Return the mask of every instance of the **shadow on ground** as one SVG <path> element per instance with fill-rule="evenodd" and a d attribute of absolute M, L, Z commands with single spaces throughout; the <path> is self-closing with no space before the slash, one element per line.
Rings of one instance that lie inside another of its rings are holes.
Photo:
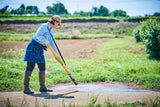
<path fill-rule="evenodd" d="M 65 98 L 65 99 L 68 98 L 74 98 L 74 96 L 66 96 L 73 93 L 80 92 L 78 91 L 73 91 L 71 92 L 70 92 L 63 94 L 51 95 L 51 94 L 47 92 L 43 92 L 36 94 L 26 94 L 28 95 L 36 97 L 44 97 L 44 99 L 52 99 Z"/>

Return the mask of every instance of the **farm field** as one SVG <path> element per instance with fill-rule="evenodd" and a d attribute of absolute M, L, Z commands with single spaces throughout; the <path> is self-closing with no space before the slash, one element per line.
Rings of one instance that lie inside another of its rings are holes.
<path fill-rule="evenodd" d="M 139 23 L 122 22 L 112 23 L 96 23 L 91 22 L 87 23 L 78 23 L 72 22 L 74 23 L 63 23 L 62 26 L 56 29 L 54 34 L 56 39 L 79 39 L 102 38 L 120 38 L 130 36 L 132 36 L 132 32 L 135 27 L 139 25 Z M 0 41 L 4 42 L 7 41 L 29 41 L 31 38 L 35 33 L 38 28 L 42 23 L 38 24 L 0 24 L 1 29 L 0 30 Z"/>
<path fill-rule="evenodd" d="M 131 88 L 136 89 L 151 90 L 157 93 L 148 92 L 142 93 L 131 93 L 127 92 L 121 93 L 101 93 L 98 98 L 96 102 L 103 103 L 105 99 L 110 98 L 112 103 L 114 102 L 121 103 L 132 103 L 138 101 L 142 102 L 156 99 L 156 97 L 160 97 L 160 81 L 159 68 L 160 63 L 159 61 L 153 60 L 148 59 L 148 54 L 146 54 L 145 46 L 141 43 L 136 43 L 134 38 L 131 35 L 131 31 L 127 32 L 125 29 L 127 28 L 131 30 L 139 23 L 121 23 L 116 23 L 110 24 L 102 23 L 106 28 L 102 27 L 100 23 L 98 23 L 98 27 L 96 27 L 96 23 L 81 23 L 77 25 L 77 23 L 72 23 L 64 24 L 64 28 L 59 28 L 55 34 L 55 36 L 58 35 L 57 39 L 57 43 L 67 63 L 68 68 L 76 79 L 80 84 L 84 84 L 100 82 L 100 83 L 105 85 L 111 82 L 116 83 L 121 83 L 126 86 L 128 85 Z M 4 98 L 6 101 L 8 96 L 12 104 L 16 104 L 18 100 L 24 96 L 22 91 L 23 89 L 23 78 L 26 64 L 23 60 L 25 49 L 29 40 L 35 32 L 36 27 L 38 28 L 39 24 L 31 25 L 35 29 L 31 29 L 29 25 L 9 25 L 6 24 L 2 25 L 4 29 L 0 31 L 1 37 L 10 37 L 6 40 L 2 38 L 0 44 L 0 56 L 1 54 L 0 63 L 1 67 L 0 68 L 1 72 L 0 77 L 1 82 L 0 93 L 0 98 L 3 105 L 4 105 Z M 89 103 L 92 94 L 98 95 L 97 92 L 80 91 L 76 92 L 72 90 L 56 90 L 52 93 L 38 93 L 39 86 L 37 73 L 38 71 L 37 66 L 33 73 L 31 81 L 31 88 L 36 91 L 37 97 L 25 95 L 27 102 L 33 101 L 32 104 L 36 102 L 36 98 L 39 103 L 42 102 L 46 102 L 46 105 L 53 105 L 52 100 L 58 102 L 57 106 L 63 104 L 63 97 L 67 97 L 64 99 L 64 103 L 68 105 L 72 101 L 79 105 L 82 105 L 85 99 L 86 103 L 85 104 Z M 52 87 L 60 84 L 63 85 L 68 85 L 72 84 L 70 79 L 67 77 L 65 72 L 53 58 L 53 55 L 49 51 L 45 52 L 47 65 L 46 76 L 46 82 L 47 86 Z M 29 38 L 25 40 L 9 39 L 11 37 L 18 38 L 16 37 L 23 36 Z M 71 39 L 62 39 L 58 36 L 70 36 Z M 15 96 L 15 90 L 16 92 L 17 98 L 12 100 Z M 97 39 L 94 38 L 90 39 L 93 34 Z M 119 100 L 122 98 L 127 98 L 129 99 Z M 51 99 L 47 100 L 47 95 Z M 59 34 L 62 32 L 64 34 Z M 10 81 L 7 79 L 10 78 Z M 10 92 L 3 92 L 8 91 Z"/>

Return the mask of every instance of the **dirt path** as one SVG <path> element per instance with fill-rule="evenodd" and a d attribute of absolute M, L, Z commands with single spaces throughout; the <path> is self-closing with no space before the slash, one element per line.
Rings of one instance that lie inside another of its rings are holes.
<path fill-rule="evenodd" d="M 27 95 L 22 92 L 23 91 L 13 92 L 0 92 L 0 107 L 5 107 L 5 101 L 6 101 L 8 97 L 11 103 L 11 104 L 15 105 L 20 106 L 24 98 L 29 105 L 29 107 L 34 107 L 36 103 L 36 102 L 42 106 L 43 104 L 47 105 L 51 107 L 61 107 L 64 102 L 67 105 L 72 102 L 73 102 L 77 105 L 83 105 L 88 103 L 93 95 L 95 96 L 99 94 L 98 98 L 97 103 L 102 103 L 107 99 L 109 98 L 111 102 L 123 103 L 128 102 L 143 101 L 147 101 L 151 99 L 155 99 L 158 95 L 160 98 L 160 92 L 141 90 L 143 91 L 137 91 L 136 87 L 131 85 L 116 83 L 112 83 L 104 82 L 102 83 L 97 83 L 100 85 L 94 84 L 96 83 L 91 84 L 85 83 L 81 83 L 77 86 L 73 86 L 73 84 L 64 84 L 56 85 L 53 87 L 51 87 L 54 91 L 50 93 L 43 93 L 37 92 L 36 91 L 34 95 Z M 85 40 L 82 39 L 78 40 L 57 40 L 57 43 L 64 57 L 69 58 L 87 58 L 90 53 L 94 53 L 95 55 L 95 50 L 97 49 L 98 45 L 102 43 L 103 42 L 110 40 L 111 39 L 89 39 Z M 20 49 L 20 48 L 25 50 L 26 46 L 27 46 L 28 42 L 14 42 L 10 43 L 0 43 L 0 55 L 5 48 L 7 50 L 12 49 Z M 46 57 L 49 58 L 53 57 L 52 53 L 50 51 L 46 51 L 48 52 L 45 52 Z"/>
<path fill-rule="evenodd" d="M 122 83 L 115 82 L 111 83 L 105 82 L 99 82 L 97 83 L 80 83 L 80 84 L 76 86 L 72 84 L 62 84 L 56 85 L 53 87 L 50 88 L 54 90 L 54 91 L 50 93 L 45 93 L 35 92 L 35 94 L 31 95 L 27 95 L 22 92 L 23 91 L 15 92 L 0 92 L 0 107 L 5 107 L 5 101 L 6 101 L 8 97 L 12 105 L 20 106 L 21 105 L 23 100 L 30 106 L 28 107 L 35 107 L 36 104 L 43 106 L 44 104 L 51 107 L 62 107 L 63 104 L 68 105 L 72 102 L 72 104 L 74 103 L 77 105 L 84 105 L 89 103 L 91 99 L 92 96 L 97 96 L 98 94 L 98 98 L 96 103 L 103 103 L 109 98 L 111 103 L 113 103 L 115 102 L 119 104 L 119 103 L 123 103 L 127 102 L 132 103 L 132 102 L 141 101 L 139 102 L 154 100 L 158 95 L 160 98 L 160 92 L 145 90 L 135 89 L 135 87 Z"/>
<path fill-rule="evenodd" d="M 93 53 L 99 44 L 106 41 L 111 40 L 109 39 L 81 39 L 75 40 L 71 39 L 73 40 L 58 40 L 56 41 L 59 48 L 63 56 L 63 57 L 72 58 L 84 58 L 88 57 L 89 53 Z M 0 56 L 4 50 L 8 50 L 13 49 L 13 50 L 18 49 L 24 49 L 24 52 L 26 47 L 28 43 L 29 42 L 10 42 L 4 43 L 0 42 Z M 49 50 L 45 52 L 45 56 L 48 58 L 53 58 L 53 55 L 49 49 L 47 49 Z"/>

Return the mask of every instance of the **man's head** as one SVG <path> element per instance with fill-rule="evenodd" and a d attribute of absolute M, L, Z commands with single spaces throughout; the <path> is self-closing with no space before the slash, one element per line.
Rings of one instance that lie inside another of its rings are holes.
<path fill-rule="evenodd" d="M 58 27 L 56 26 L 61 26 L 61 19 L 59 15 L 55 15 L 51 17 L 48 21 L 49 22 L 53 25 L 54 28 Z"/>

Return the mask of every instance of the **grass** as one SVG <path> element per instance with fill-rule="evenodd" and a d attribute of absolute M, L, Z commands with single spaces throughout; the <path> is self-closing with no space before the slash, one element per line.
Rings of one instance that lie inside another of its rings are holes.
<path fill-rule="evenodd" d="M 153 88 L 160 89 L 160 62 L 155 60 L 151 60 L 147 58 L 149 56 L 145 53 L 145 49 L 143 45 L 134 42 L 133 39 L 113 39 L 109 41 L 102 44 L 97 50 L 98 54 L 95 55 L 97 56 L 91 56 L 87 59 L 65 59 L 67 64 L 67 67 L 72 74 L 78 82 L 89 82 L 100 81 L 102 82 L 107 80 L 116 81 L 129 82 L 133 82 L 137 84 L 143 85 L 144 88 Z M 23 81 L 26 64 L 26 62 L 23 62 L 24 50 L 19 51 L 15 51 L 11 50 L 11 51 L 3 53 L 0 59 L 0 91 L 7 90 L 9 91 L 14 90 L 22 90 L 23 88 Z M 71 82 L 70 78 L 68 77 L 66 72 L 64 70 L 59 63 L 57 63 L 55 59 L 51 58 L 53 59 L 46 59 L 46 67 L 47 71 L 46 78 L 46 84 L 47 86 L 51 86 L 55 83 L 62 83 Z M 30 87 L 35 90 L 39 90 L 38 74 L 38 70 L 37 65 L 33 72 L 30 83 Z"/>
<path fill-rule="evenodd" d="M 90 102 L 88 104 L 84 105 L 79 105 L 74 103 L 73 101 L 68 105 L 65 104 L 64 99 L 62 102 L 62 107 L 160 107 L 160 99 L 158 96 L 156 99 L 152 100 L 152 99 L 149 101 L 144 101 L 142 102 L 138 101 L 130 103 L 123 103 L 117 104 L 116 102 L 112 103 L 111 102 L 109 98 L 106 100 L 105 101 L 105 102 L 101 104 L 102 103 L 97 103 L 98 96 L 93 96 L 90 98 Z M 49 107 L 49 106 L 45 104 L 46 103 L 40 104 L 36 99 L 35 103 L 35 107 Z M 22 102 L 21 103 L 20 107 L 29 107 L 29 103 L 27 102 L 25 98 L 24 98 Z M 6 107 L 18 107 L 16 106 L 15 106 L 12 104 L 11 103 L 9 99 L 9 97 L 6 102 L 5 100 Z M 33 104 L 32 106 L 34 106 Z"/>
<path fill-rule="evenodd" d="M 31 20 L 32 21 L 46 21 L 53 16 L 12 16 L 10 17 L 0 17 L 0 21 L 14 21 L 18 20 L 25 21 Z M 94 19 L 101 20 L 111 20 L 120 21 L 116 18 L 112 17 L 75 17 L 63 18 L 62 16 L 62 21 L 69 20 L 94 20 L 92 19 L 96 20 Z"/>
<path fill-rule="evenodd" d="M 133 36 L 131 35 L 134 28 L 138 25 L 140 24 L 136 23 L 118 22 L 120 23 L 78 23 L 80 24 L 72 23 L 74 24 L 68 23 L 63 23 L 63 26 L 61 27 L 56 28 L 56 30 L 54 30 L 54 35 L 56 39 L 84 39 L 103 38 L 124 38 Z M 8 24 L 4 24 L 0 25 L 2 29 L 0 29 L 0 42 L 15 41 L 30 41 L 31 39 L 35 34 L 40 25 L 41 24 L 12 24 L 6 25 Z"/>
<path fill-rule="evenodd" d="M 107 34 L 88 34 L 72 35 L 60 33 L 58 33 L 53 37 L 56 39 L 89 39 L 104 38 L 123 38 L 126 37 L 121 35 Z M 30 41 L 32 38 L 34 34 L 33 33 L 25 34 L 18 34 L 2 33 L 1 31 L 0 35 L 3 35 L 1 36 L 0 37 L 0 42 L 15 42 L 26 41 Z M 21 36 L 22 35 L 24 36 Z"/>
<path fill-rule="evenodd" d="M 43 20 L 47 20 L 51 17 L 45 17 L 31 16 L 13 16 L 11 17 L 0 17 L 0 21 L 10 21 L 21 20 L 25 21 L 30 20 L 40 21 Z"/>
<path fill-rule="evenodd" d="M 155 60 L 149 60 L 147 57 L 149 56 L 145 53 L 145 49 L 144 51 L 139 51 L 139 50 L 144 48 L 144 46 L 140 44 L 138 44 L 132 41 L 126 40 L 128 41 L 123 40 L 119 41 L 120 40 L 115 40 L 109 43 L 109 42 L 104 43 L 99 50 L 98 60 L 99 59 L 100 61 L 98 62 L 104 62 L 99 64 L 103 64 L 104 70 L 105 68 L 107 73 L 108 71 L 108 76 L 110 80 L 117 81 L 131 82 L 135 82 L 137 84 L 141 84 L 146 88 L 160 88 L 160 68 L 159 66 L 160 62 Z M 137 49 L 138 51 L 140 53 L 137 53 Z"/>
<path fill-rule="evenodd" d="M 34 34 L 32 33 L 15 33 L 11 32 L 13 33 L 5 32 L 0 32 L 0 42 L 5 42 L 10 41 L 14 42 L 15 41 L 30 41 Z M 22 37 L 22 35 L 23 35 L 23 36 Z"/>
<path fill-rule="evenodd" d="M 105 102 L 101 104 L 99 103 L 97 103 L 98 96 L 93 96 L 90 98 L 90 102 L 88 104 L 84 105 L 76 105 L 73 103 L 71 103 L 67 106 L 68 105 L 65 106 L 65 103 L 63 107 L 156 107 L 160 107 L 160 98 L 158 97 L 154 100 L 140 102 L 140 101 L 135 102 L 131 103 L 127 103 L 126 101 L 126 103 L 122 103 L 118 104 L 116 102 L 112 103 L 111 102 L 109 98 L 106 100 L 105 101 Z"/>

